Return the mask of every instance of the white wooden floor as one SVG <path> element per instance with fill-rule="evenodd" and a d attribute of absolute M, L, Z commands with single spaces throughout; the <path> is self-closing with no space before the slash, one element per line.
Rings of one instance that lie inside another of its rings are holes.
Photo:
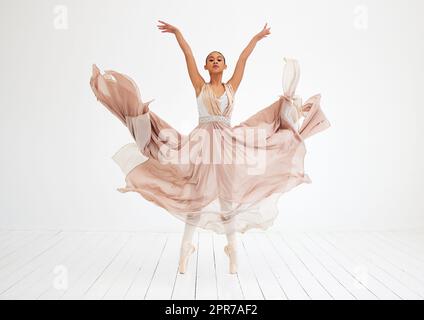
<path fill-rule="evenodd" d="M 226 240 L 225 236 L 204 232 L 196 233 L 194 241 L 199 248 L 191 257 L 187 273 L 182 275 L 177 272 L 181 234 L 174 234 L 122 232 L 16 231 L 0 231 L 0 299 L 7 299 L 327 299 L 424 299 L 424 232 L 387 231 L 383 232 L 312 232 L 299 233 L 273 232 L 262 233 L 250 232 L 239 236 L 239 273 L 234 275 L 228 273 L 228 259 L 223 250 Z"/>

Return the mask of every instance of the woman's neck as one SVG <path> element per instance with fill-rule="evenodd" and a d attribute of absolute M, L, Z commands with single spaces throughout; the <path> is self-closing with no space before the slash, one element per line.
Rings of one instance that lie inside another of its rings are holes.
<path fill-rule="evenodd" d="M 209 84 L 213 86 L 221 86 L 222 84 L 222 73 L 219 73 L 221 74 L 211 76 L 210 79 L 210 80 Z"/>

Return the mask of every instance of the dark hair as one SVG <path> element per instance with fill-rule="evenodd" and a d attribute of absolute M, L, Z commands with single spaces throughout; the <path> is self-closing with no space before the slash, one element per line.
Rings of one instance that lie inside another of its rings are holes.
<path fill-rule="evenodd" d="M 206 65 L 207 63 L 207 62 L 209 55 L 215 52 L 220 54 L 223 58 L 224 62 L 225 65 L 226 61 L 225 63 L 225 57 L 224 56 L 221 52 L 217 51 L 213 51 L 209 53 L 206 58 L 205 63 Z"/>

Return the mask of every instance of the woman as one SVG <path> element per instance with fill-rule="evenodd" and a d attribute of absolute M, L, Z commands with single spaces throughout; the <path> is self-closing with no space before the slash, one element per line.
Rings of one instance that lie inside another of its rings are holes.
<path fill-rule="evenodd" d="M 271 33 L 267 25 L 253 37 L 238 59 L 233 75 L 226 83 L 222 82 L 223 72 L 227 67 L 224 55 L 216 50 L 207 55 L 204 68 L 209 73 L 210 79 L 207 83 L 199 73 L 191 50 L 181 33 L 176 27 L 159 20 L 158 29 L 174 34 L 184 54 L 190 78 L 196 94 L 199 117 L 199 124 L 187 135 L 182 135 L 154 112 L 149 109 L 149 105 L 154 99 L 146 103 L 141 100 L 139 89 L 133 79 L 116 71 L 108 70 L 102 75 L 94 64 L 90 85 L 98 100 L 126 125 L 135 141 L 122 147 L 113 157 L 125 175 L 126 187 L 117 189 L 121 192 L 136 191 L 144 198 L 163 208 L 186 224 L 180 250 L 179 273 L 185 273 L 189 257 L 197 248 L 191 241 L 196 227 L 226 235 L 229 243 L 223 248 L 229 259 L 229 273 L 237 273 L 237 247 L 236 232 L 243 233 L 252 228 L 267 229 L 272 225 L 278 213 L 277 203 L 280 196 L 301 183 L 311 183 L 309 176 L 304 173 L 303 162 L 306 151 L 304 139 L 331 126 L 320 108 L 320 95 L 315 95 L 302 104 L 301 98 L 294 93 L 299 79 L 299 67 L 296 60 L 286 58 L 283 81 L 284 93 L 272 104 L 235 126 L 230 125 L 236 92 L 242 79 L 247 59 L 258 42 Z M 306 116 L 300 127 L 299 121 L 301 116 Z"/>

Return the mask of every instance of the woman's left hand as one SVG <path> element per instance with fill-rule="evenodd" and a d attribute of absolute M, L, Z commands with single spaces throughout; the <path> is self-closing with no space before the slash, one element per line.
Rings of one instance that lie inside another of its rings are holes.
<path fill-rule="evenodd" d="M 253 37 L 258 41 L 270 34 L 270 28 L 271 27 L 267 28 L 267 22 L 264 27 L 261 32 L 260 32 Z"/>

